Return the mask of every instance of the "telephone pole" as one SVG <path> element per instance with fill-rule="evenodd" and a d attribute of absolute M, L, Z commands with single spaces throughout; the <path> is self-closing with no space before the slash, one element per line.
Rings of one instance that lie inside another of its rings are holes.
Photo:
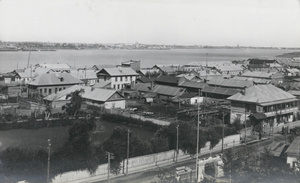
<path fill-rule="evenodd" d="M 177 130 L 177 136 L 176 149 L 176 164 L 178 160 L 178 142 L 179 138 L 178 140 L 179 136 L 179 126 L 178 124 L 176 128 Z"/>
<path fill-rule="evenodd" d="M 47 183 L 50 183 L 50 160 L 51 146 L 51 141 L 52 140 L 48 139 L 48 148 L 47 146 L 48 152 L 48 156 L 47 171 Z"/>
<path fill-rule="evenodd" d="M 128 132 L 127 135 L 127 155 L 126 168 L 126 175 L 128 175 L 128 168 L 129 154 L 129 141 L 130 143 L 129 139 L 130 135 L 129 137 L 130 133 L 129 129 L 126 131 Z"/>
<path fill-rule="evenodd" d="M 106 153 L 108 161 L 108 175 L 107 182 L 109 183 L 110 179 L 110 160 L 113 159 L 114 159 L 114 154 L 107 151 L 106 152 Z"/>

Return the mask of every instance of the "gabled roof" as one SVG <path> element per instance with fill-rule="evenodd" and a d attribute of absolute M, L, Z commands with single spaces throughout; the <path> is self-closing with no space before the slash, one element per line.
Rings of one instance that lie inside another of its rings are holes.
<path fill-rule="evenodd" d="M 156 85 L 151 92 L 154 93 L 160 94 L 161 95 L 174 96 L 178 96 L 182 95 L 185 91 L 185 89 L 180 87 L 174 87 L 162 85 Z"/>
<path fill-rule="evenodd" d="M 138 78 L 137 81 L 139 81 L 143 83 L 150 83 L 156 80 L 156 78 L 154 77 L 149 77 L 151 78 L 145 77 L 140 77 L 142 78 Z"/>
<path fill-rule="evenodd" d="M 299 155 L 300 151 L 299 152 L 300 143 L 300 136 L 299 136 L 295 138 L 289 146 L 287 150 L 286 149 L 286 154 L 289 156 L 295 157 L 299 157 L 300 153 Z"/>
<path fill-rule="evenodd" d="M 220 65 L 216 66 L 217 69 L 223 72 L 230 71 L 242 71 L 243 69 L 242 65 L 240 64 L 228 64 L 224 65 Z"/>
<path fill-rule="evenodd" d="M 94 65 L 93 68 L 97 70 L 100 70 L 104 68 L 115 68 L 115 66 L 113 65 Z"/>
<path fill-rule="evenodd" d="M 108 74 L 110 76 L 138 76 L 139 74 L 135 72 L 132 68 L 104 68 L 98 72 L 97 75 L 106 74 Z"/>
<path fill-rule="evenodd" d="M 228 99 L 228 100 L 244 102 L 256 103 L 262 105 L 274 104 L 277 102 L 282 102 L 286 101 L 287 102 L 296 100 L 296 97 L 272 85 L 255 85 L 246 89 L 245 94 L 239 93 L 236 94 L 226 99 Z"/>
<path fill-rule="evenodd" d="M 97 82 L 95 85 L 92 86 L 95 88 L 110 88 L 111 82 L 112 81 L 106 80 L 107 81 L 100 80 L 98 84 Z"/>
<path fill-rule="evenodd" d="M 142 92 L 149 92 L 151 89 L 151 83 L 138 83 L 132 86 L 133 91 L 134 90 Z"/>
<path fill-rule="evenodd" d="M 252 71 L 248 71 L 244 73 L 240 76 L 246 77 L 261 78 L 271 78 L 271 77 L 274 73 L 271 72 L 267 73 L 269 72 L 254 71 L 250 72 Z"/>
<path fill-rule="evenodd" d="M 215 87 L 207 86 L 209 87 L 206 87 L 201 91 L 207 93 L 218 94 L 222 95 L 231 96 L 241 91 L 238 89 L 227 88 Z"/>
<path fill-rule="evenodd" d="M 202 82 L 184 81 L 180 83 L 179 82 L 178 86 L 187 88 L 191 88 L 202 89 L 206 87 L 207 86 L 208 86 L 206 83 Z"/>
<path fill-rule="evenodd" d="M 72 76 L 76 78 L 81 80 L 90 79 L 97 79 L 97 72 L 94 70 L 71 70 L 70 73 Z"/>
<path fill-rule="evenodd" d="M 83 82 L 69 74 L 65 73 L 50 73 L 46 74 L 43 74 L 35 78 L 29 83 L 27 84 L 31 85 L 38 86 L 57 85 L 63 85 L 76 84 L 83 83 Z"/>
<path fill-rule="evenodd" d="M 83 98 L 96 101 L 105 102 L 113 95 L 116 93 L 118 93 L 123 99 L 125 98 L 121 95 L 115 90 L 103 89 L 90 87 L 86 86 L 75 85 L 73 86 L 68 88 L 64 90 L 57 92 L 59 93 L 54 93 L 44 98 L 44 100 L 53 101 L 63 100 L 67 100 L 66 97 L 69 94 L 77 90 L 82 90 L 84 91 L 81 95 Z"/>
<path fill-rule="evenodd" d="M 213 79 L 207 82 L 208 85 L 213 86 L 229 87 L 234 88 L 241 88 L 253 86 L 253 82 L 249 81 L 240 80 L 232 79 L 224 79 L 216 78 L 218 79 Z"/>
<path fill-rule="evenodd" d="M 179 81 L 180 78 L 179 77 L 164 75 L 162 75 L 158 77 L 155 81 L 155 82 L 162 83 L 166 83 L 175 84 L 177 85 Z"/>

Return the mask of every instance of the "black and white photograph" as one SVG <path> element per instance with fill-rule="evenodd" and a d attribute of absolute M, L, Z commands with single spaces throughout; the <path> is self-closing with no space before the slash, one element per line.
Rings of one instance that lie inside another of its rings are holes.
<path fill-rule="evenodd" d="M 300 179 L 300 0 L 20 0 L 0 0 L 0 183 L 299 183 Z"/>

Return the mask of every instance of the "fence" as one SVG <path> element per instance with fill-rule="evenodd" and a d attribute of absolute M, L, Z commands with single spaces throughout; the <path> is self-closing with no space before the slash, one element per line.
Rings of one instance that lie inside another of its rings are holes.
<path fill-rule="evenodd" d="M 153 154 L 131 158 L 128 161 L 128 173 L 132 172 L 135 170 L 147 169 L 162 165 L 166 163 L 170 163 L 174 162 L 176 153 L 173 149 L 169 151 Z M 83 171 L 78 171 L 68 172 L 55 176 L 52 181 L 54 183 L 73 182 L 71 183 L 88 182 L 92 182 L 98 180 L 102 180 L 106 179 L 107 175 L 107 163 L 102 165 L 98 166 L 97 170 L 92 174 L 85 170 Z M 240 144 L 240 134 L 231 135 L 224 138 L 224 149 L 232 147 Z M 222 142 L 220 141 L 212 150 L 210 147 L 210 142 L 207 142 L 204 148 L 201 147 L 200 154 L 206 154 L 222 150 Z M 179 150 L 178 160 L 183 159 L 191 159 L 195 158 Z M 125 167 L 123 168 L 126 169 L 126 162 L 123 166 L 121 163 L 121 167 Z"/>

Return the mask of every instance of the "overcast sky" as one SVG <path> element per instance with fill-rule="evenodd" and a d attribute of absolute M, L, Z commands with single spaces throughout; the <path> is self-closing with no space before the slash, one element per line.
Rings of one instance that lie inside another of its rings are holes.
<path fill-rule="evenodd" d="M 67 42 L 112 43 L 132 43 L 137 42 L 141 43 L 168 44 L 203 45 L 258 46 L 300 47 L 300 0 L 294 0 L 125 0 L 82 0 L 0 0 L 0 41 L 34 41 Z"/>

